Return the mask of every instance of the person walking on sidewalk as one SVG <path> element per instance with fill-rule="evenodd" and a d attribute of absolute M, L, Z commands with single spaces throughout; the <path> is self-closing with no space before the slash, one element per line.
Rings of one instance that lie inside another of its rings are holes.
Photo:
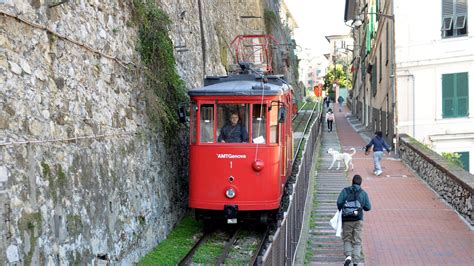
<path fill-rule="evenodd" d="M 341 96 L 339 96 L 337 100 L 338 101 L 339 111 L 340 112 L 342 111 L 342 107 L 344 102 L 344 98 Z"/>
<path fill-rule="evenodd" d="M 333 128 L 333 124 L 334 118 L 335 118 L 334 113 L 333 113 L 331 108 L 329 108 L 326 114 L 326 119 L 329 133 L 330 131 L 331 133 Z"/>
<path fill-rule="evenodd" d="M 383 134 L 380 130 L 375 133 L 375 137 L 365 146 L 366 153 L 372 146 L 373 153 L 374 169 L 374 173 L 377 177 L 378 176 L 382 174 L 381 162 L 383 154 L 383 149 L 387 150 L 387 153 L 390 154 L 390 149 L 389 147 L 383 138 Z"/>
<path fill-rule="evenodd" d="M 371 211 L 371 205 L 368 194 L 361 188 L 362 181 L 362 177 L 357 174 L 353 176 L 352 185 L 343 189 L 340 193 L 337 200 L 337 206 L 338 210 L 342 211 L 342 238 L 344 245 L 344 253 L 346 257 L 343 265 L 348 266 L 352 261 L 356 265 L 364 259 L 361 254 L 363 221 L 363 211 Z M 347 215 L 349 209 L 351 209 L 351 215 Z M 356 206 L 355 210 L 350 208 L 350 206 Z"/>
<path fill-rule="evenodd" d="M 326 104 L 326 108 L 329 108 L 329 106 L 331 102 L 331 99 L 328 94 L 324 99 L 324 103 Z"/>

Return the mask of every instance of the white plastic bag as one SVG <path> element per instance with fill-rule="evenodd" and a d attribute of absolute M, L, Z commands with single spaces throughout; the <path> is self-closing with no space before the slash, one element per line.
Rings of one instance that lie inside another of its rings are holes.
<path fill-rule="evenodd" d="M 330 225 L 336 230 L 336 235 L 337 237 L 341 237 L 342 229 L 342 212 L 339 210 L 338 210 L 330 221 Z"/>

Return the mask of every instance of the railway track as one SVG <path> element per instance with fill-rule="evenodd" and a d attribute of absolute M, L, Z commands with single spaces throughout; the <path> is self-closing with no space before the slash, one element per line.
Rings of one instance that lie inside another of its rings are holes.
<path fill-rule="evenodd" d="M 212 230 L 206 230 L 194 245 L 178 264 L 183 266 L 195 264 L 216 265 L 236 264 L 241 265 L 260 265 L 259 259 L 265 251 L 271 231 L 272 225 L 267 225 L 257 230 L 250 228 L 248 224 L 238 224 L 238 225 L 218 227 L 213 225 Z M 292 118 L 294 132 L 301 135 L 298 139 L 295 151 L 295 163 L 299 164 L 296 157 L 305 141 L 304 137 L 313 121 L 319 116 L 319 103 L 317 102 L 311 105 L 306 103 L 300 108 L 297 115 Z M 217 247 L 218 251 L 210 254 L 208 246 Z M 203 257 L 202 253 L 208 253 Z"/>
<path fill-rule="evenodd" d="M 305 102 L 298 111 L 298 114 L 292 118 L 294 135 L 295 138 L 299 138 L 299 140 L 295 150 L 294 157 L 296 159 L 304 140 L 304 136 L 307 132 L 313 120 L 319 116 L 319 110 L 320 102 L 316 102 L 312 103 L 312 107 L 307 109 L 307 102 Z M 297 136 L 300 135 L 300 137 Z"/>
<path fill-rule="evenodd" d="M 244 227 L 245 226 L 239 224 L 235 226 L 224 228 L 218 228 L 214 230 L 204 232 L 202 236 L 181 260 L 178 265 L 182 266 L 195 264 L 216 265 L 237 264 L 254 265 L 258 265 L 258 258 L 264 247 L 267 238 L 270 231 L 268 225 L 265 229 L 259 228 L 258 230 Z M 204 253 L 199 249 L 207 250 L 205 245 L 212 246 L 216 245 L 220 247 L 218 255 L 208 254 L 204 260 L 202 257 L 193 259 L 193 257 L 199 253 Z"/>

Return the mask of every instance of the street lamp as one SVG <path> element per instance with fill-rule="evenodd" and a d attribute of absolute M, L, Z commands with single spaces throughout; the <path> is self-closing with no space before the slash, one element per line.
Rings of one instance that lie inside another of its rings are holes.
<path fill-rule="evenodd" d="M 394 20 L 394 15 L 382 14 L 384 13 L 378 12 L 369 12 L 366 14 L 371 15 L 375 15 L 379 16 L 393 20 Z M 360 17 L 360 15 L 356 15 L 352 24 L 357 27 L 362 25 L 363 23 L 363 22 Z"/>
<path fill-rule="evenodd" d="M 355 16 L 355 18 L 352 24 L 353 26 L 358 27 L 362 25 L 363 24 L 361 18 L 360 20 L 360 16 Z"/>

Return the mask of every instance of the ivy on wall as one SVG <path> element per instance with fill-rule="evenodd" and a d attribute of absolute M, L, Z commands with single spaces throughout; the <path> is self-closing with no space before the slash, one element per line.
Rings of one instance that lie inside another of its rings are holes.
<path fill-rule="evenodd" d="M 173 44 L 168 34 L 171 21 L 165 12 L 160 9 L 154 1 L 138 0 L 133 0 L 134 8 L 134 22 L 138 27 L 139 40 L 137 49 L 146 68 L 145 73 L 146 74 L 147 108 L 148 116 L 155 125 L 162 125 L 165 135 L 165 140 L 168 145 L 172 143 L 180 126 L 177 115 L 178 103 L 187 101 L 187 97 L 185 85 L 176 70 L 176 64 L 173 52 Z"/>

